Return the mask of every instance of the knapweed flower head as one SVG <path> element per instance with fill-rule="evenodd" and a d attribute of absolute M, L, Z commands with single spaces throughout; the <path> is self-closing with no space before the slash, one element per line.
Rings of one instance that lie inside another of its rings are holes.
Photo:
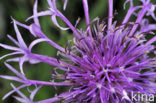
<path fill-rule="evenodd" d="M 8 35 L 8 38 L 17 46 L 11 46 L 4 44 L 0 44 L 0 46 L 13 52 L 5 55 L 0 58 L 1 59 L 8 56 L 15 55 L 23 55 L 15 58 L 6 59 L 5 64 L 16 76 L 11 76 L 1 75 L 0 77 L 22 83 L 20 87 L 16 87 L 11 83 L 13 90 L 6 94 L 3 98 L 4 99 L 16 91 L 20 95 L 13 97 L 22 103 L 51 103 L 55 102 L 68 103 L 132 103 L 131 96 L 131 92 L 138 93 L 151 94 L 156 94 L 156 82 L 155 84 L 156 76 L 155 70 L 156 64 L 156 57 L 150 57 L 149 54 L 152 53 L 155 55 L 155 45 L 151 45 L 156 41 L 156 37 L 152 31 L 156 30 L 156 24 L 151 24 L 146 17 L 150 16 L 156 21 L 155 11 L 156 5 L 152 4 L 149 0 L 138 0 L 141 4 L 136 6 L 133 4 L 133 0 L 125 0 L 124 8 L 129 5 L 129 9 L 122 22 L 114 21 L 115 16 L 113 12 L 113 0 L 108 0 L 109 6 L 108 16 L 105 20 L 97 18 L 90 20 L 89 14 L 88 1 L 86 0 L 82 0 L 85 15 L 86 23 L 86 28 L 84 29 L 77 27 L 80 19 L 77 20 L 74 26 L 57 8 L 55 4 L 56 0 L 47 0 L 49 5 L 49 9 L 45 11 L 38 12 L 37 10 L 38 0 L 36 0 L 33 10 L 33 15 L 26 20 L 33 19 L 34 22 L 30 25 L 26 25 L 19 22 L 13 19 L 12 18 L 17 38 L 17 40 Z M 69 29 L 73 31 L 73 40 L 69 40 L 64 48 L 54 42 L 47 37 L 42 31 L 40 23 L 38 18 L 43 16 L 51 16 L 51 20 L 56 26 L 62 30 L 67 30 Z M 52 75 L 53 81 L 46 81 L 32 80 L 26 77 L 23 68 L 23 63 L 28 62 L 34 64 L 42 62 L 50 65 L 56 67 Z M 51 98 L 40 101 L 33 101 L 34 97 L 37 92 L 41 87 L 46 85 L 53 86 L 57 89 L 57 86 L 68 86 L 69 90 Z M 58 52 L 56 58 L 50 57 L 44 55 L 32 53 L 31 51 L 34 46 L 41 42 L 46 42 L 58 49 Z M 17 26 L 22 27 L 30 31 L 30 32 L 36 39 L 28 47 L 25 43 L 19 31 Z M 33 91 L 28 91 L 31 93 L 30 97 L 25 96 L 20 90 L 20 89 L 28 87 L 32 85 L 36 87 Z M 61 27 L 57 21 L 56 17 L 60 18 L 66 23 L 68 27 Z M 12 67 L 8 62 L 18 62 L 20 70 L 19 71 Z M 63 8 L 65 11 L 67 4 L 68 0 L 65 0 Z M 149 40 L 146 40 L 146 36 L 151 35 L 154 37 Z M 135 21 L 130 21 L 130 18 L 133 16 L 137 17 Z M 65 73 L 60 74 L 57 70 L 58 69 L 65 72 Z M 60 79 L 62 82 L 56 82 L 55 79 Z M 71 47 L 69 46 L 71 42 L 73 42 Z"/>

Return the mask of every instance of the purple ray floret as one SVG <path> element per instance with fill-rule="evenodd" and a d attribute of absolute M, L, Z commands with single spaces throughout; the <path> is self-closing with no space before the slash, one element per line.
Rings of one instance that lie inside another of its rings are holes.
<path fill-rule="evenodd" d="M 54 103 L 58 102 L 65 103 L 133 103 L 131 92 L 137 93 L 148 94 L 146 95 L 152 94 L 156 95 L 156 75 L 155 71 L 156 65 L 156 47 L 154 44 L 156 41 L 156 37 L 153 31 L 156 31 L 156 24 L 151 24 L 146 17 L 151 16 L 155 21 L 156 19 L 155 10 L 156 6 L 149 1 L 151 0 L 139 0 L 141 5 L 134 6 L 134 0 L 125 0 L 124 9 L 127 5 L 131 5 L 130 6 L 126 15 L 124 19 L 121 23 L 117 21 L 112 21 L 115 17 L 113 14 L 113 0 L 108 0 L 108 4 L 109 6 L 107 24 L 104 23 L 104 20 L 97 18 L 90 20 L 88 2 L 88 0 L 82 0 L 84 11 L 86 23 L 86 28 L 85 30 L 77 28 L 78 23 L 80 20 L 79 18 L 74 26 L 57 8 L 56 5 L 56 0 L 47 0 L 50 9 L 44 11 L 38 12 L 37 10 L 38 0 L 36 0 L 33 11 L 33 15 L 26 20 L 34 19 L 32 24 L 28 25 L 23 24 L 13 19 L 13 22 L 16 34 L 17 40 L 8 35 L 8 38 L 17 46 L 12 46 L 0 43 L 0 47 L 13 51 L 13 52 L 5 55 L 0 58 L 0 60 L 8 56 L 14 55 L 18 55 L 18 57 L 7 59 L 5 62 L 6 67 L 13 72 L 17 76 L 0 75 L 0 77 L 6 79 L 14 81 L 21 83 L 21 86 L 16 88 L 12 83 L 11 85 L 13 90 L 6 94 L 3 98 L 4 99 L 16 91 L 19 96 L 20 97 L 14 96 L 15 99 L 22 103 Z M 68 41 L 65 48 L 62 47 L 51 40 L 42 32 L 41 26 L 38 18 L 44 16 L 51 16 L 52 23 L 54 23 L 58 28 L 62 30 L 66 30 L 70 29 L 73 33 L 73 40 Z M 54 81 L 46 81 L 32 80 L 26 77 L 23 68 L 23 64 L 28 61 L 32 64 L 35 64 L 41 62 L 57 67 L 53 71 L 52 78 Z M 53 86 L 57 89 L 57 86 L 65 86 L 69 88 L 67 91 L 48 99 L 37 101 L 33 100 L 35 95 L 41 87 L 46 85 Z M 46 42 L 57 49 L 58 49 L 57 56 L 56 58 L 50 57 L 44 55 L 32 53 L 31 50 L 34 46 L 41 42 Z M 19 31 L 17 26 L 23 27 L 29 31 L 33 36 L 37 38 L 28 47 L 25 43 Z M 30 92 L 30 97 L 27 97 L 19 90 L 33 85 L 36 86 L 34 90 Z M 18 62 L 19 64 L 20 72 L 7 63 L 10 62 Z M 61 27 L 57 21 L 56 17 L 58 17 L 65 22 L 67 27 Z M 65 0 L 64 3 L 63 10 L 65 10 L 67 6 L 68 0 Z M 151 35 L 154 37 L 149 40 L 146 40 L 146 36 Z M 133 16 L 137 17 L 135 21 L 130 21 L 130 18 Z M 57 69 L 66 72 L 61 74 L 57 72 Z M 55 80 L 60 78 L 61 82 L 55 82 Z M 155 56 L 151 57 L 148 55 L 152 53 Z M 60 56 L 66 59 L 58 58 Z M 69 46 L 72 41 L 72 46 Z M 19 54 L 22 55 L 19 58 Z"/>

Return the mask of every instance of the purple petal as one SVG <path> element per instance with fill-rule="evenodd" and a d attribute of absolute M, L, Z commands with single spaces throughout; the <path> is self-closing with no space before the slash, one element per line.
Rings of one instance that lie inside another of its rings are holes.
<path fill-rule="evenodd" d="M 154 37 L 146 43 L 146 45 L 150 45 L 156 41 L 156 36 Z"/>
<path fill-rule="evenodd" d="M 13 96 L 16 100 L 22 103 L 26 103 L 27 101 L 24 99 L 20 97 L 14 96 Z M 29 103 L 30 103 L 30 102 L 29 101 Z"/>
<path fill-rule="evenodd" d="M 11 82 L 11 85 L 15 92 L 16 92 L 25 100 L 26 100 L 27 103 L 30 103 L 30 101 L 23 93 L 19 91 L 19 88 L 16 88 Z M 25 87 L 25 85 L 20 86 L 23 87 Z M 20 87 L 20 89 L 21 89 L 21 88 Z"/>
<path fill-rule="evenodd" d="M 22 50 L 16 47 L 12 46 L 11 46 L 4 44 L 0 43 L 0 46 L 6 49 L 16 51 L 20 51 Z"/>
<path fill-rule="evenodd" d="M 127 23 L 129 19 L 135 11 L 141 8 L 141 6 L 137 6 L 137 7 L 130 8 L 127 13 L 122 23 L 123 24 Z"/>
<path fill-rule="evenodd" d="M 35 36 L 39 37 L 43 37 L 43 34 L 40 27 L 33 23 L 33 24 L 30 25 L 30 31 L 33 35 L 33 36 L 37 37 Z"/>
<path fill-rule="evenodd" d="M 33 14 L 36 15 L 37 14 L 37 10 L 38 0 L 36 0 L 34 6 L 33 10 Z M 36 25 L 40 26 L 40 24 L 38 18 L 39 17 L 34 17 L 34 21 Z"/>
<path fill-rule="evenodd" d="M 83 0 L 84 11 L 85 15 L 86 23 L 88 27 L 89 31 L 89 34 L 91 38 L 92 36 L 90 26 L 88 26 L 90 23 L 89 14 L 88 4 L 88 0 Z"/>
<path fill-rule="evenodd" d="M 37 44 L 42 42 L 46 42 L 44 41 L 48 42 L 49 40 L 41 38 L 41 39 L 34 40 L 30 45 L 29 48 L 30 52 L 32 48 Z"/>
<path fill-rule="evenodd" d="M 47 11 L 43 11 L 36 14 L 26 19 L 26 21 L 27 21 L 34 18 L 38 17 L 43 16 L 53 15 L 54 13 L 52 11 L 48 10 Z"/>
<path fill-rule="evenodd" d="M 14 29 L 15 27 L 16 34 L 18 41 L 21 46 L 21 47 L 26 48 L 27 48 L 27 47 L 22 37 L 21 36 L 21 35 L 18 29 L 15 21 L 13 19 L 14 25 Z"/>
<path fill-rule="evenodd" d="M 0 60 L 8 56 L 10 56 L 18 54 L 23 54 L 20 52 L 12 52 L 14 53 L 10 53 L 5 55 L 1 57 L 0 56 Z"/>
<path fill-rule="evenodd" d="M 23 80 L 18 78 L 14 76 L 1 75 L 0 74 L 0 78 L 2 78 L 10 80 L 17 81 L 23 83 L 25 83 Z"/>
<path fill-rule="evenodd" d="M 113 0 L 109 0 L 109 11 L 108 24 L 108 30 L 110 30 L 112 25 L 113 12 Z"/>
<path fill-rule="evenodd" d="M 10 40 L 18 46 L 21 46 L 19 44 L 12 36 L 8 35 L 7 35 Z"/>
<path fill-rule="evenodd" d="M 140 12 L 139 11 L 139 16 L 137 18 L 135 23 L 140 23 L 142 20 L 147 11 L 151 5 L 147 4 L 146 3 L 145 8 L 144 6 Z M 136 30 L 138 26 L 138 24 L 135 24 L 132 29 L 129 35 L 129 36 L 133 36 L 135 31 L 136 31 Z"/>
<path fill-rule="evenodd" d="M 26 29 L 29 29 L 29 26 L 26 25 L 19 22 L 15 20 L 14 21 L 15 23 L 20 26 Z"/>
<path fill-rule="evenodd" d="M 54 42 L 49 39 L 49 38 L 45 36 L 46 35 L 42 33 L 44 32 L 42 32 L 40 27 L 35 24 L 31 24 L 30 28 L 30 32 L 35 36 L 39 36 L 38 37 L 47 39 L 47 40 L 49 44 L 63 52 L 64 52 L 64 48 L 63 48 Z"/>
<path fill-rule="evenodd" d="M 16 57 L 14 58 L 8 59 L 5 61 L 10 62 L 19 62 L 19 61 L 21 57 Z M 26 61 L 28 61 L 27 58 Z"/>
<path fill-rule="evenodd" d="M 62 99 L 61 98 L 57 96 L 58 97 L 55 97 L 47 99 L 37 102 L 38 103 L 53 103 L 58 101 Z"/>
<path fill-rule="evenodd" d="M 32 100 L 33 100 L 35 95 L 41 87 L 40 85 L 39 87 L 38 87 L 31 93 L 30 98 Z"/>
<path fill-rule="evenodd" d="M 33 80 L 29 80 L 29 82 L 33 85 L 47 85 L 60 86 L 65 86 L 76 85 L 74 83 L 62 82 L 60 82 L 56 83 L 58 82 L 53 82 L 41 81 Z"/>
<path fill-rule="evenodd" d="M 41 62 L 42 61 L 36 60 L 38 59 L 34 59 L 30 57 L 29 58 L 29 63 L 32 64 L 37 64 Z"/>
<path fill-rule="evenodd" d="M 151 15 L 156 22 L 156 16 L 154 12 L 155 12 L 156 5 L 152 5 L 151 8 L 150 7 L 146 15 L 148 16 Z"/>
<path fill-rule="evenodd" d="M 23 76 L 24 74 L 25 76 L 23 69 L 23 63 L 26 61 L 27 57 L 28 56 L 24 56 L 20 58 L 19 61 L 20 70 Z"/>
<path fill-rule="evenodd" d="M 17 88 L 15 89 L 17 90 L 13 90 L 7 93 L 2 99 L 3 100 L 4 100 L 13 93 L 22 88 L 26 87 L 28 85 L 22 85 Z"/>
<path fill-rule="evenodd" d="M 62 30 L 68 30 L 70 28 L 65 28 L 60 26 L 57 21 L 56 19 L 56 15 L 53 15 L 52 18 L 53 23 L 59 28 Z"/>
<path fill-rule="evenodd" d="M 48 4 L 50 7 L 51 8 L 53 8 L 52 0 L 47 0 Z"/>
<path fill-rule="evenodd" d="M 4 64 L 9 68 L 7 69 L 9 69 L 14 73 L 21 78 L 25 79 L 26 78 L 22 75 L 10 65 L 7 63 Z"/>
<path fill-rule="evenodd" d="M 65 0 L 64 3 L 63 10 L 65 10 L 68 2 L 68 0 Z"/>

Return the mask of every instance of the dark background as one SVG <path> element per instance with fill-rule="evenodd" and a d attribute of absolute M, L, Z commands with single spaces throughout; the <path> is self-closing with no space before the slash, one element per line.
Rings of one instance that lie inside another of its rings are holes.
<path fill-rule="evenodd" d="M 11 17 L 12 17 L 18 21 L 29 25 L 32 21 L 25 22 L 26 19 L 33 14 L 32 12 L 34 0 L 0 0 L 0 42 L 6 44 L 13 45 L 9 40 L 7 37 L 7 33 L 16 38 L 13 26 L 11 22 Z M 41 25 L 44 33 L 55 42 L 64 47 L 65 47 L 66 42 L 70 39 L 72 39 L 72 35 L 71 31 L 62 31 L 57 28 L 51 21 L 50 17 L 48 16 L 46 17 L 41 17 L 40 20 Z M 78 27 L 80 28 L 84 28 L 86 26 L 84 17 L 83 8 L 81 0 L 69 0 L 66 11 L 62 11 L 63 4 L 63 0 L 56 0 L 58 9 L 63 12 L 66 17 L 70 20 L 73 25 L 76 21 L 79 16 L 81 19 L 80 23 Z M 34 65 L 30 65 L 29 63 L 25 63 L 24 66 L 24 70 L 26 74 L 27 77 L 31 79 L 41 80 L 45 80 L 47 81 L 51 80 L 51 75 L 52 71 L 52 67 L 43 63 L 38 64 Z M 90 15 L 91 19 L 92 19 L 99 16 L 100 20 L 107 17 L 108 5 L 108 1 L 106 0 L 88 0 L 89 2 Z M 56 57 L 56 54 L 57 50 L 51 46 L 46 43 L 41 43 L 34 48 L 33 52 L 42 54 L 54 57 Z M 123 8 L 123 4 L 125 0 L 114 0 L 114 7 L 118 14 L 114 16 L 114 20 L 118 20 L 119 25 L 122 21 L 127 11 L 128 7 L 124 11 Z M 37 94 L 35 98 L 35 100 L 40 100 L 52 97 L 56 92 L 53 87 L 49 86 L 45 87 L 43 87 Z M 12 89 L 10 85 L 11 81 L 0 79 L 0 98 L 1 98 L 8 92 Z M 19 29 L 25 41 L 28 46 L 31 42 L 31 41 L 35 39 L 28 31 L 20 27 L 19 28 Z M 3 63 L 7 58 L 6 58 L 0 61 L 0 75 L 15 75 L 5 67 Z M 39 0 L 38 9 L 39 11 L 46 10 L 48 9 L 47 0 Z M 14 100 L 12 96 L 11 96 L 7 98 L 7 99 L 3 101 L 0 99 L 0 103 L 16 103 L 18 102 Z M 0 48 L 0 56 L 1 56 L 10 52 L 10 51 L 5 50 L 2 48 Z M 19 70 L 18 63 L 11 63 L 15 68 Z M 67 26 L 59 19 L 58 18 L 60 25 L 65 26 Z M 26 92 L 26 89 L 21 90 L 27 95 L 29 95 L 30 94 Z M 61 87 L 59 87 L 60 92 L 65 90 Z M 17 87 L 19 84 L 15 82 L 11 82 L 14 83 Z M 150 18 L 151 22 L 155 22 Z M 137 3 L 137 0 L 133 0 Z M 156 3 L 156 1 L 154 0 L 152 1 Z M 13 95 L 17 95 L 15 92 Z M 135 16 L 134 18 L 131 19 L 135 19 Z M 31 89 L 34 87 L 30 88 Z"/>

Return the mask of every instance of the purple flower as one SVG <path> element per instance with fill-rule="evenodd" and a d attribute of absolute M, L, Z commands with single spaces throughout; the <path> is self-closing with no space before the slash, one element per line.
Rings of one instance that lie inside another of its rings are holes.
<path fill-rule="evenodd" d="M 149 40 L 146 40 L 145 35 L 152 35 L 154 30 L 156 30 L 156 24 L 150 24 L 148 20 L 144 17 L 151 15 L 154 20 L 156 20 L 154 12 L 156 5 L 152 4 L 149 0 L 137 0 L 141 2 L 141 5 L 135 6 L 133 4 L 133 0 L 126 0 L 124 7 L 130 3 L 130 7 L 124 19 L 120 24 L 121 25 L 116 25 L 117 21 L 113 21 L 113 0 L 109 0 L 109 9 L 108 22 L 106 25 L 103 20 L 101 21 L 97 18 L 90 20 L 89 15 L 88 0 L 82 0 L 85 16 L 87 26 L 85 30 L 76 28 L 78 24 L 79 20 L 78 18 L 74 27 L 70 22 L 57 8 L 55 2 L 57 0 L 47 0 L 49 5 L 50 9 L 45 11 L 39 12 L 37 10 L 37 6 L 38 0 L 36 0 L 33 11 L 33 15 L 26 20 L 33 19 L 35 22 L 28 26 L 17 21 L 13 19 L 14 28 L 16 32 L 17 40 L 16 40 L 10 36 L 8 36 L 11 41 L 17 45 L 17 47 L 11 46 L 4 44 L 0 44 L 1 47 L 14 51 L 13 53 L 7 54 L 0 58 L 1 59 L 7 56 L 20 54 L 24 56 L 13 58 L 6 60 L 5 65 L 18 77 L 12 76 L 1 75 L 0 77 L 6 79 L 15 81 L 21 83 L 22 85 L 16 88 L 12 83 L 13 90 L 6 94 L 3 98 L 4 99 L 16 91 L 20 97 L 16 97 L 14 98 L 23 103 L 51 103 L 61 101 L 64 103 L 127 103 L 132 103 L 131 96 L 131 92 L 138 93 L 151 94 L 156 94 L 156 82 L 155 84 L 156 76 L 155 70 L 156 64 L 156 57 L 149 57 L 149 53 L 155 53 L 156 48 L 155 45 L 151 45 L 156 41 L 156 36 Z M 51 40 L 42 32 L 38 17 L 46 16 L 50 15 L 53 23 L 62 30 L 66 30 L 71 29 L 73 32 L 73 41 L 69 40 L 64 48 L 55 43 Z M 62 74 L 58 73 L 55 68 L 52 76 L 53 79 L 59 79 L 63 82 L 59 82 L 51 81 L 53 82 L 45 81 L 31 80 L 26 77 L 23 70 L 23 63 L 28 61 L 32 64 L 36 63 L 43 62 L 56 67 L 66 73 Z M 58 85 L 59 86 L 68 86 L 70 90 L 54 97 L 40 101 L 32 101 L 36 93 L 41 87 L 46 85 L 55 86 L 56 89 Z M 43 55 L 31 53 L 33 46 L 41 42 L 47 42 L 54 47 L 58 49 L 57 58 L 54 58 Z M 22 27 L 30 31 L 37 39 L 32 42 L 29 46 L 26 45 L 17 27 L 17 25 Z M 20 90 L 20 89 L 31 86 L 32 84 L 37 88 L 33 91 L 29 91 L 31 94 L 29 98 L 24 95 Z M 13 68 L 8 62 L 19 62 L 20 72 Z M 60 18 L 66 23 L 68 27 L 63 27 L 58 24 L 56 17 Z M 136 16 L 136 21 L 132 21 L 128 20 L 133 16 Z M 63 9 L 65 10 L 68 0 L 65 0 Z M 71 41 L 73 43 L 72 47 L 69 47 Z M 60 56 L 67 59 L 64 60 L 58 57 Z M 93 25 L 95 23 L 98 25 Z"/>

